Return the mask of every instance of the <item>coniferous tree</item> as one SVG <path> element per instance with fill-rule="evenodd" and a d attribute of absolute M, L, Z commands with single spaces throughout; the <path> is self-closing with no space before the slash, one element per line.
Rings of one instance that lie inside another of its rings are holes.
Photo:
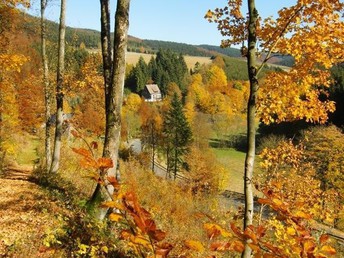
<path fill-rule="evenodd" d="M 148 66 L 144 60 L 142 56 L 141 56 L 137 64 L 134 69 L 134 75 L 135 79 L 136 87 L 135 93 L 140 93 L 144 88 L 148 81 L 150 76 L 148 73 Z"/>
<path fill-rule="evenodd" d="M 183 109 L 182 103 L 177 94 L 175 93 L 172 98 L 171 102 L 170 107 L 165 116 L 163 127 L 163 133 L 165 138 L 165 142 L 167 157 L 167 171 L 169 175 L 173 174 L 174 179 L 176 179 L 177 174 L 180 170 L 184 162 L 184 155 L 187 153 L 189 144 L 190 144 L 192 138 L 192 134 L 190 126 L 184 114 Z"/>

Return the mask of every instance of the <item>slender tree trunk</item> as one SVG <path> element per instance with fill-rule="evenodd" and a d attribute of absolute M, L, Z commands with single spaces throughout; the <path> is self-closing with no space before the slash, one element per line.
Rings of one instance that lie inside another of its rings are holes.
<path fill-rule="evenodd" d="M 109 96 L 109 88 L 111 87 L 112 69 L 112 52 L 110 30 L 110 11 L 109 0 L 100 0 L 101 22 L 101 45 L 102 53 L 103 67 L 104 89 L 105 102 L 106 122 L 105 128 L 107 129 L 108 122 L 107 119 L 108 108 L 110 99 Z M 89 202 L 93 203 L 97 200 L 100 195 L 101 191 L 101 184 L 98 183 L 92 196 Z M 105 138 L 105 142 L 107 141 Z M 103 155 L 104 157 L 104 150 Z M 106 132 L 105 135 L 106 138 Z"/>
<path fill-rule="evenodd" d="M 256 26 L 258 15 L 257 10 L 255 6 L 255 0 L 248 0 L 249 13 L 248 42 L 247 64 L 248 68 L 248 72 L 250 84 L 250 94 L 248 102 L 247 121 L 247 149 L 245 163 L 244 188 L 245 200 L 244 229 L 253 224 L 253 214 L 254 209 L 253 188 L 252 182 L 255 154 L 255 143 L 256 131 L 255 126 L 256 104 L 258 85 L 256 62 Z M 252 252 L 247 242 L 245 246 L 245 251 L 243 252 L 242 257 L 251 257 Z"/>
<path fill-rule="evenodd" d="M 57 173 L 59 168 L 60 156 L 62 141 L 62 137 L 63 127 L 62 129 L 63 121 L 63 90 L 64 70 L 65 48 L 65 24 L 66 4 L 66 0 L 61 0 L 61 7 L 60 20 L 59 31 L 58 54 L 58 60 L 57 75 L 56 98 L 56 108 L 57 106 L 56 115 L 56 126 L 55 131 L 54 146 L 53 157 L 51 166 L 50 171 L 52 173 Z"/>
<path fill-rule="evenodd" d="M 125 75 L 125 70 L 126 54 L 129 23 L 129 14 L 130 0 L 117 0 L 117 6 L 115 18 L 115 28 L 114 43 L 113 58 L 111 59 L 110 26 L 110 17 L 109 0 L 100 0 L 101 8 L 101 38 L 103 62 L 104 71 L 105 97 L 106 124 L 105 131 L 105 136 L 103 152 L 103 157 L 111 158 L 113 162 L 113 168 L 108 169 L 106 176 L 116 177 L 116 173 L 118 160 L 118 151 L 120 142 L 121 120 L 121 114 Z M 93 194 L 93 200 L 99 195 L 101 188 L 98 184 L 95 191 Z M 111 195 L 114 190 L 111 184 L 107 184 L 106 187 L 109 194 Z M 104 217 L 106 213 L 100 214 L 100 218 Z"/>
<path fill-rule="evenodd" d="M 155 166 L 155 143 L 154 130 L 153 123 L 152 121 L 150 125 L 151 127 L 151 134 L 152 150 L 152 170 L 154 174 Z"/>
<path fill-rule="evenodd" d="M 48 61 L 46 51 L 46 28 L 45 15 L 45 11 L 47 4 L 47 0 L 41 0 L 41 42 L 42 54 L 43 74 L 43 78 L 45 97 L 45 122 L 46 126 L 45 131 L 45 156 L 46 168 L 48 172 L 51 165 L 51 132 L 50 134 L 51 125 L 50 121 L 51 113 L 50 107 L 51 103 L 51 92 L 49 80 L 49 74 Z"/>
<path fill-rule="evenodd" d="M 106 95 L 106 129 L 103 153 L 103 157 L 111 158 L 115 167 L 107 171 L 107 175 L 115 177 L 118 159 L 118 151 L 120 142 L 121 122 L 121 111 L 122 107 L 125 73 L 126 54 L 129 23 L 129 12 L 130 0 L 117 0 L 117 6 L 115 18 L 115 31 L 114 40 L 113 63 L 112 69 L 111 84 Z M 114 191 L 109 184 L 109 191 Z"/>

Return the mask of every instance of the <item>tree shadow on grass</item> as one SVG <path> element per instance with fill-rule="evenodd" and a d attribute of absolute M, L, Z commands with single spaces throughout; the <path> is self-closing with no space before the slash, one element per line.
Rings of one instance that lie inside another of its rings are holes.
<path fill-rule="evenodd" d="M 211 138 L 209 141 L 209 146 L 212 148 L 232 148 L 238 151 L 242 152 L 246 152 L 247 144 L 247 140 L 246 134 L 241 133 L 243 134 L 233 135 L 228 135 L 221 139 L 217 138 Z"/>

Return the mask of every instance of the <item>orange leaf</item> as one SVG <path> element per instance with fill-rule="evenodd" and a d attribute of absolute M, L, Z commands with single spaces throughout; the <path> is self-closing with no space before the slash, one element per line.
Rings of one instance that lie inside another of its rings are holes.
<path fill-rule="evenodd" d="M 222 235 L 224 237 L 231 237 L 232 235 L 231 233 L 224 229 L 220 226 L 216 224 L 208 223 L 204 224 L 204 226 L 207 233 L 208 238 L 211 239 L 220 235 Z"/>
<path fill-rule="evenodd" d="M 118 181 L 115 177 L 111 176 L 109 177 L 107 177 L 107 179 L 112 186 L 116 189 L 118 189 L 120 185 Z"/>
<path fill-rule="evenodd" d="M 328 241 L 329 237 L 327 234 L 324 234 L 320 236 L 320 243 L 323 244 Z"/>
<path fill-rule="evenodd" d="M 232 246 L 233 250 L 237 252 L 242 253 L 244 251 L 245 247 L 243 243 L 241 241 L 235 240 L 234 242 L 233 240 Z"/>
<path fill-rule="evenodd" d="M 218 241 L 213 243 L 212 243 L 210 247 L 210 250 L 213 251 L 226 251 L 230 250 L 231 245 L 230 244 L 229 242 L 225 241 Z"/>
<path fill-rule="evenodd" d="M 257 236 L 260 238 L 264 236 L 266 232 L 266 228 L 265 228 L 264 228 L 262 225 L 258 226 L 256 233 L 257 231 Z"/>
<path fill-rule="evenodd" d="M 244 236 L 245 236 L 253 241 L 254 244 L 257 244 L 258 240 L 257 242 L 257 237 L 255 233 L 249 228 L 246 228 L 245 232 L 244 230 Z"/>
<path fill-rule="evenodd" d="M 248 242 L 249 247 L 255 252 L 259 252 L 260 250 L 259 246 L 257 244 L 249 243 Z"/>
<path fill-rule="evenodd" d="M 244 239 L 244 236 L 240 229 L 233 224 L 235 223 L 231 223 L 230 225 L 232 230 L 235 234 L 236 235 L 242 239 Z"/>
<path fill-rule="evenodd" d="M 328 245 L 326 245 L 321 248 L 321 252 L 324 252 L 328 254 L 333 255 L 337 253 L 335 249 L 332 247 Z"/>
<path fill-rule="evenodd" d="M 271 200 L 267 199 L 265 199 L 259 198 L 258 201 L 258 203 L 263 204 L 269 204 L 270 205 L 271 204 Z"/>
<path fill-rule="evenodd" d="M 98 168 L 101 169 L 106 169 L 111 168 L 113 167 L 113 163 L 111 159 L 109 158 L 99 158 L 97 161 Z"/>

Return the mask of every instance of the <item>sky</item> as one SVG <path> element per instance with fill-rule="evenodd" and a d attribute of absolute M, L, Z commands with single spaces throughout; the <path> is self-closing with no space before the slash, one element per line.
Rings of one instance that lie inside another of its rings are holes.
<path fill-rule="evenodd" d="M 168 41 L 198 45 L 203 44 L 220 45 L 222 38 L 214 23 L 209 23 L 204 17 L 207 10 L 226 6 L 228 0 L 131 0 L 130 9 L 130 16 L 129 35 L 143 39 L 148 39 Z M 67 26 L 100 30 L 100 5 L 99 0 L 67 0 L 67 9 L 66 20 Z M 277 10 L 281 9 L 283 5 L 290 6 L 296 0 L 257 0 L 257 7 L 262 17 L 272 16 L 277 14 Z M 59 0 L 50 0 L 50 6 L 46 12 L 47 18 L 56 22 L 59 20 Z M 40 0 L 32 0 L 33 4 L 30 13 L 39 16 L 40 12 L 39 10 Z M 111 6 L 112 19 L 113 19 L 116 6 L 116 0 L 110 0 Z M 112 20 L 111 25 L 115 22 Z"/>

